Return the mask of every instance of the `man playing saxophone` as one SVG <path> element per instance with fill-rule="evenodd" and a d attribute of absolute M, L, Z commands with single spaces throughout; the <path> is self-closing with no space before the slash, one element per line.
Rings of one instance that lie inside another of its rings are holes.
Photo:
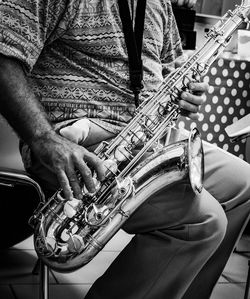
<path fill-rule="evenodd" d="M 102 181 L 106 175 L 102 160 L 93 153 L 93 149 L 103 140 L 109 140 L 118 134 L 133 117 L 136 108 L 134 95 L 129 86 L 128 60 L 117 0 L 56 0 L 36 0 L 32 1 L 8 0 L 0 3 L 0 67 L 0 111 L 21 138 L 20 148 L 25 168 L 41 185 L 48 196 L 62 187 L 65 198 L 82 198 L 82 190 L 78 178 L 79 173 L 89 193 L 95 192 L 96 185 L 92 175 L 94 169 L 98 180 Z M 147 200 L 124 225 L 123 230 L 136 235 L 104 274 L 93 285 L 85 298 L 153 298 L 208 298 L 211 290 L 201 296 L 194 292 L 195 287 L 203 277 L 206 264 L 210 264 L 223 242 L 226 234 L 227 222 L 225 211 L 246 203 L 249 198 L 250 190 L 249 174 L 250 168 L 248 164 L 214 146 L 204 143 L 206 172 L 205 176 L 204 189 L 200 195 L 194 194 L 189 184 L 181 183 L 164 189 Z M 145 101 L 153 96 L 164 79 L 184 58 L 180 39 L 169 0 L 147 0 L 142 51 L 143 71 L 143 88 L 140 93 L 140 101 Z M 179 105 L 185 115 L 196 120 L 208 86 L 203 82 L 193 82 L 180 95 Z M 136 16 L 137 1 L 128 1 L 132 19 Z M 176 1 L 191 7 L 196 1 Z M 246 208 L 250 209 L 249 203 Z"/>

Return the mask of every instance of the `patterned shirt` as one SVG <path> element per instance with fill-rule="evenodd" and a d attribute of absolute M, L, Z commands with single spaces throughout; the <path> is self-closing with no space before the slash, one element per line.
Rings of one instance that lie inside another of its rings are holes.
<path fill-rule="evenodd" d="M 0 53 L 18 59 L 24 64 L 29 80 L 34 92 L 47 111 L 51 121 L 55 123 L 83 117 L 108 120 L 112 122 L 127 122 L 133 115 L 135 108 L 133 94 L 129 88 L 128 57 L 119 12 L 117 0 L 1 0 L 0 5 Z M 142 54 L 144 73 L 144 88 L 141 95 L 142 100 L 151 97 L 161 83 L 164 77 L 173 69 L 175 60 L 182 55 L 181 43 L 169 0 L 148 0 L 145 19 L 145 25 Z"/>

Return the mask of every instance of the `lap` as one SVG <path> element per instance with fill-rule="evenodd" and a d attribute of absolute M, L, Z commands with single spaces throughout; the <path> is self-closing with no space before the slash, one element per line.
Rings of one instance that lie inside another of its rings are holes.
<path fill-rule="evenodd" d="M 221 206 L 215 198 L 203 188 L 201 194 L 195 194 L 188 183 L 178 183 L 166 188 L 149 197 L 146 201 L 130 218 L 126 223 L 123 228 L 127 233 L 145 233 L 156 230 L 173 231 L 178 232 L 181 238 L 186 239 L 191 228 L 198 231 L 211 221 L 216 221 L 220 218 L 222 222 L 225 221 L 225 215 Z"/>
<path fill-rule="evenodd" d="M 221 203 L 225 210 L 228 210 L 245 202 L 250 199 L 250 165 L 246 162 L 239 158 L 225 151 L 214 145 L 210 144 L 206 142 L 203 142 L 204 147 L 205 161 L 205 169 L 204 186 L 207 191 L 211 194 Z"/>

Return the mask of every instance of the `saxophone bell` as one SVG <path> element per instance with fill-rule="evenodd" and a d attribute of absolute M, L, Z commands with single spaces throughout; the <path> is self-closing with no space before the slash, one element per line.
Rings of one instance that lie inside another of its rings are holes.
<path fill-rule="evenodd" d="M 188 153 L 189 173 L 190 183 L 194 192 L 202 193 L 201 192 L 203 187 L 204 173 L 204 156 L 202 142 L 199 131 L 195 128 L 191 132 L 189 137 L 188 148 L 189 146 Z"/>

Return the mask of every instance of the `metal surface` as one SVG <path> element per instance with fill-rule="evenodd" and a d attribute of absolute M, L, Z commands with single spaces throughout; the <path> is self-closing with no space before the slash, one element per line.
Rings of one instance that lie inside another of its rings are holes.
<path fill-rule="evenodd" d="M 40 263 L 40 268 L 39 277 L 40 281 L 39 286 L 39 299 L 49 299 L 49 269 L 41 260 Z"/>

